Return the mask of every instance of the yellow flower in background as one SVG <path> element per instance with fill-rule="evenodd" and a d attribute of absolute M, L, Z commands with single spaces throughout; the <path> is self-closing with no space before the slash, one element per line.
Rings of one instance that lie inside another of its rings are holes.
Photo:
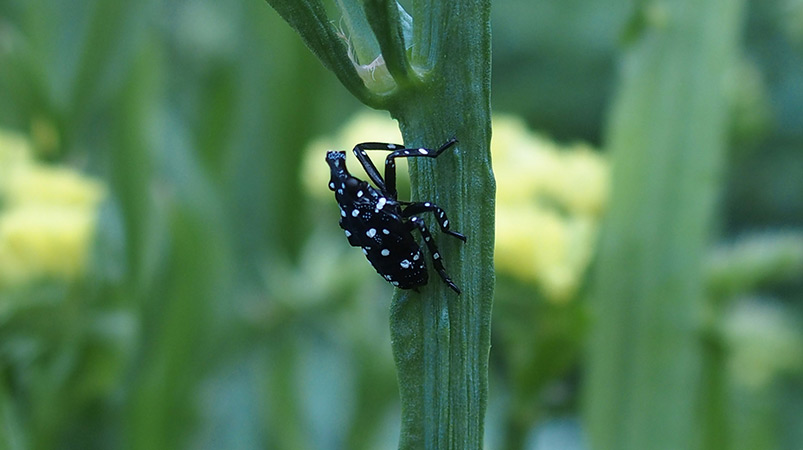
<path fill-rule="evenodd" d="M 50 276 L 65 279 L 72 279 L 81 274 L 87 265 L 88 249 L 94 229 L 95 217 L 84 210 L 73 208 L 46 208 L 34 206 L 15 208 L 0 214 L 0 281 L 0 285 L 12 282 L 21 282 L 41 276 Z"/>
<path fill-rule="evenodd" d="M 529 131 L 523 121 L 514 117 L 494 115 L 493 137 L 491 143 L 494 169 L 499 186 L 497 202 L 514 204 L 523 201 L 541 200 L 548 199 L 557 203 L 562 207 L 569 209 L 571 213 L 597 215 L 601 213 L 607 196 L 608 174 L 607 163 L 604 158 L 588 145 L 578 144 L 562 147 L 546 138 Z"/>
<path fill-rule="evenodd" d="M 606 159 L 587 144 L 561 146 L 529 130 L 523 121 L 512 116 L 494 115 L 491 148 L 497 184 L 496 237 L 495 261 L 497 270 L 522 280 L 535 283 L 551 301 L 567 301 L 575 294 L 593 254 L 598 227 L 608 195 L 609 171 Z M 327 150 L 338 149 L 347 151 L 348 165 L 359 178 L 359 164 L 350 151 L 356 143 L 370 141 L 402 143 L 396 122 L 379 112 L 365 112 L 357 115 L 347 123 L 337 136 L 318 139 L 309 146 L 303 175 L 309 192 L 316 197 L 329 200 L 331 194 L 326 185 L 329 176 L 324 157 Z M 401 166 L 398 173 L 406 173 L 406 167 Z"/>
<path fill-rule="evenodd" d="M 64 167 L 53 167 L 36 164 L 19 165 L 16 170 L 10 174 L 9 179 L 5 192 L 7 206 L 26 205 L 37 205 L 55 208 L 67 207 L 76 209 L 93 208 L 99 203 L 105 193 L 101 184 L 71 169 Z"/>
<path fill-rule="evenodd" d="M 105 194 L 105 190 L 101 183 L 65 167 L 53 167 L 40 164 L 32 160 L 30 145 L 23 137 L 0 130 L 0 221 L 0 286 L 50 277 L 71 280 L 82 274 L 87 267 L 90 248 L 97 220 L 98 207 Z"/>
<path fill-rule="evenodd" d="M 609 172 L 607 161 L 598 152 L 584 144 L 561 146 L 528 130 L 524 122 L 514 117 L 496 115 L 494 119 L 491 148 L 497 185 L 496 237 L 495 262 L 498 271 L 507 273 L 525 281 L 535 281 L 549 300 L 560 302 L 568 300 L 575 294 L 593 254 L 598 227 L 608 194 Z"/>
<path fill-rule="evenodd" d="M 0 192 L 4 191 L 8 185 L 17 167 L 30 163 L 31 153 L 28 141 L 22 135 L 0 131 Z"/>

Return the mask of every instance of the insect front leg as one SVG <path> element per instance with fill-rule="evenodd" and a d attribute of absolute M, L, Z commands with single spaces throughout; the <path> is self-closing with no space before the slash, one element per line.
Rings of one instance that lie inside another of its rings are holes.
<path fill-rule="evenodd" d="M 361 163 L 369 177 L 384 194 L 395 199 L 397 198 L 396 179 L 396 171 L 395 158 L 402 157 L 425 157 L 436 158 L 445 150 L 457 143 L 457 139 L 453 137 L 436 150 L 432 150 L 424 148 L 406 148 L 402 145 L 372 142 L 358 144 L 353 150 L 355 155 Z M 379 175 L 378 171 L 370 159 L 367 155 L 366 150 L 383 150 L 392 152 L 386 157 L 385 164 L 385 174 L 384 179 Z"/>
<path fill-rule="evenodd" d="M 432 258 L 434 268 L 445 283 L 458 294 L 462 292 L 457 286 L 449 277 L 441 260 L 442 259 L 438 249 L 432 237 L 423 220 L 418 217 L 411 217 L 408 223 L 412 227 L 418 228 L 418 229 L 423 237 L 426 245 Z"/>
<path fill-rule="evenodd" d="M 386 186 L 386 180 L 379 173 L 376 167 L 367 155 L 366 150 L 377 150 L 392 151 L 405 147 L 402 145 L 388 143 L 368 142 L 358 144 L 354 147 L 353 152 L 371 180 L 379 189 L 382 193 L 395 199 L 395 164 L 391 174 L 393 182 L 393 188 L 394 195 L 391 196 Z M 387 161 L 386 166 L 385 175 L 388 176 Z"/>
<path fill-rule="evenodd" d="M 403 205 L 407 205 L 402 212 L 403 217 L 408 218 L 423 212 L 432 212 L 434 215 L 443 233 L 448 234 L 466 242 L 466 237 L 460 233 L 450 230 L 450 222 L 443 209 L 436 205 L 430 202 L 399 202 Z"/>

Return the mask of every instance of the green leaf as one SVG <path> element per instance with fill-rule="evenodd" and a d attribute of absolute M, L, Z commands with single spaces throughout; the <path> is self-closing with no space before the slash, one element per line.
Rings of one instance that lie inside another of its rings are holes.
<path fill-rule="evenodd" d="M 413 81 L 411 68 L 407 58 L 404 31 L 399 15 L 399 6 L 395 0 L 364 0 L 365 11 L 368 22 L 372 28 L 377 39 L 385 62 L 389 71 L 398 84 L 403 86 Z"/>
<path fill-rule="evenodd" d="M 357 98 L 364 103 L 377 107 L 381 105 L 381 97 L 371 93 L 365 86 L 348 55 L 348 51 L 344 42 L 326 15 L 325 9 L 319 0 L 267 0 L 270 5 L 298 32 L 304 42 L 321 60 L 325 67 L 333 71 L 344 86 Z"/>
<path fill-rule="evenodd" d="M 347 38 L 354 51 L 356 59 L 354 62 L 361 65 L 365 65 L 369 64 L 377 58 L 381 53 L 377 41 L 365 15 L 362 0 L 337 0 L 337 4 L 343 16 L 343 21 L 348 32 Z"/>

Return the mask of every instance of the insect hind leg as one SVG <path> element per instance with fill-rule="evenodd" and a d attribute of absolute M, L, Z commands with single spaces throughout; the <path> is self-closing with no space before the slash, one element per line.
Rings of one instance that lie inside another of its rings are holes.
<path fill-rule="evenodd" d="M 442 262 L 442 259 L 438 249 L 430 233 L 423 220 L 415 216 L 410 218 L 409 225 L 418 229 L 423 237 L 432 259 L 433 266 L 436 271 L 444 282 L 447 285 L 458 294 L 462 292 L 457 286 L 449 277 Z"/>
<path fill-rule="evenodd" d="M 399 202 L 407 207 L 402 212 L 403 217 L 407 218 L 423 212 L 432 212 L 436 219 L 442 232 L 450 235 L 466 242 L 466 238 L 463 234 L 450 230 L 450 222 L 443 209 L 431 202 Z"/>

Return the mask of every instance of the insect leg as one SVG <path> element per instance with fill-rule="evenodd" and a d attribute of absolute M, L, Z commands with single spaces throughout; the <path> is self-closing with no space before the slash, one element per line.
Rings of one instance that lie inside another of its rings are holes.
<path fill-rule="evenodd" d="M 371 180 L 388 196 L 394 199 L 397 199 L 396 178 L 396 168 L 394 159 L 398 157 L 427 157 L 434 158 L 438 156 L 445 150 L 457 143 L 457 139 L 453 137 L 436 150 L 432 150 L 424 148 L 406 148 L 402 145 L 371 142 L 359 144 L 354 148 L 355 155 L 362 164 Z M 383 181 L 376 168 L 366 154 L 364 150 L 383 150 L 392 152 L 386 157 L 385 164 L 385 176 Z"/>
<path fill-rule="evenodd" d="M 458 294 L 462 292 L 448 276 L 443 265 L 439 251 L 432 237 L 423 220 L 417 217 L 411 217 L 409 222 L 410 226 L 418 228 L 424 239 L 426 245 L 432 258 L 434 268 L 445 283 Z"/>
<path fill-rule="evenodd" d="M 443 209 L 436 205 L 430 202 L 399 202 L 403 205 L 407 205 L 402 212 L 403 217 L 407 218 L 423 212 L 432 212 L 434 215 L 439 225 L 442 232 L 458 238 L 464 242 L 466 241 L 466 237 L 460 233 L 450 230 L 450 222 Z"/>
<path fill-rule="evenodd" d="M 367 142 L 358 144 L 354 147 L 353 152 L 363 167 L 366 173 L 373 183 L 386 195 L 390 196 L 395 199 L 395 195 L 391 196 L 386 187 L 386 181 L 379 173 L 376 167 L 367 155 L 366 150 L 377 150 L 392 151 L 404 147 L 403 145 L 374 142 Z M 392 175 L 394 190 L 391 192 L 395 192 L 395 166 Z M 387 165 L 386 167 L 386 177 L 388 174 Z"/>

